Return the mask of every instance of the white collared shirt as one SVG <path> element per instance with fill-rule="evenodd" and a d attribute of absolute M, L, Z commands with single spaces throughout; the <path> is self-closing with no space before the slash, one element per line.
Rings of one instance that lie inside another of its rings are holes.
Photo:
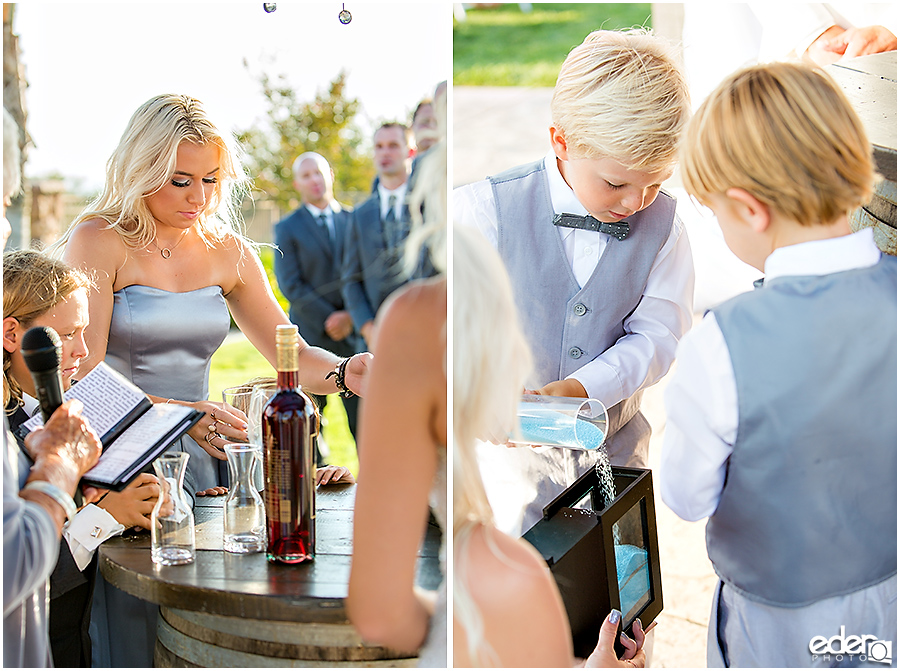
<path fill-rule="evenodd" d="M 125 529 L 109 512 L 93 504 L 88 504 L 79 510 L 71 520 L 64 525 L 63 533 L 78 568 L 82 571 L 89 564 L 96 549 L 103 541 L 122 533 Z M 38 400 L 28 394 L 23 392 L 22 398 L 24 410 L 31 416 L 40 411 Z"/>
<path fill-rule="evenodd" d="M 379 180 L 378 188 L 379 195 L 381 220 L 386 219 L 390 196 L 395 196 L 394 209 L 395 220 L 400 222 L 407 189 L 407 182 L 392 190 L 386 189 Z"/>
<path fill-rule="evenodd" d="M 714 315 L 711 311 L 678 345 L 678 366 L 664 393 L 667 421 L 661 454 L 660 485 L 663 501 L 684 520 L 695 521 L 715 513 L 724 486 L 727 464 L 736 438 L 739 418 L 736 383 L 729 351 Z M 881 257 L 870 228 L 856 233 L 832 239 L 802 243 L 776 249 L 765 261 L 765 276 L 767 280 L 783 276 L 823 275 L 876 265 Z"/>
<path fill-rule="evenodd" d="M 306 203 L 305 205 L 307 209 L 318 223 L 320 217 L 323 213 L 326 217 L 326 221 L 332 240 L 334 236 L 334 214 L 340 211 L 340 207 L 336 202 L 332 201 L 323 210 L 310 203 Z"/>
<path fill-rule="evenodd" d="M 568 377 L 582 383 L 588 395 L 610 407 L 658 381 L 667 373 L 675 356 L 676 344 L 692 323 L 694 273 L 690 245 L 681 220 L 676 216 L 672 231 L 653 263 L 642 298 L 632 314 L 624 322 L 625 335 L 603 353 Z M 492 188 L 488 179 L 456 188 L 453 193 L 453 218 L 456 223 L 477 227 L 496 249 L 498 245 L 498 223 Z M 580 287 L 588 281 L 608 244 L 609 236 L 604 233 L 558 227 L 568 261 Z M 552 149 L 544 159 L 550 190 L 551 204 L 555 213 L 588 214 L 561 175 Z"/>

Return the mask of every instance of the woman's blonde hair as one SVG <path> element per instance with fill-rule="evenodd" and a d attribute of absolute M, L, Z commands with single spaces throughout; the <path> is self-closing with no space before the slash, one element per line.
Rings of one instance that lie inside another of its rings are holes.
<path fill-rule="evenodd" d="M 443 273 L 447 267 L 447 155 L 446 124 L 447 112 L 446 87 L 441 87 L 432 104 L 437 122 L 437 133 L 439 140 L 423 155 L 417 168 L 416 182 L 409 196 L 409 206 L 411 225 L 403 259 L 403 270 L 406 275 L 411 275 L 419 261 L 419 251 L 425 247 L 436 270 Z"/>
<path fill-rule="evenodd" d="M 517 404 L 526 378 L 531 369 L 531 353 L 520 326 L 509 279 L 499 255 L 475 228 L 455 226 L 453 230 L 453 496 L 454 578 L 453 588 L 454 616 L 465 629 L 470 660 L 486 663 L 494 659 L 493 651 L 483 636 L 483 620 L 468 587 L 465 547 L 473 530 L 480 525 L 493 526 L 493 516 L 477 463 L 476 442 L 479 438 L 504 435 L 514 426 Z M 498 548 L 492 550 L 505 560 Z"/>
<path fill-rule="evenodd" d="M 3 305 L 4 319 L 14 317 L 24 329 L 28 328 L 40 317 L 80 288 L 90 292 L 93 285 L 89 277 L 81 271 L 73 268 L 61 260 L 54 259 L 38 251 L 32 250 L 6 252 L 3 256 Z M 4 378 L 3 397 L 4 408 L 8 407 L 11 399 L 21 403 L 22 387 L 10 374 L 11 354 L 4 349 L 3 356 L 3 374 Z"/>
<path fill-rule="evenodd" d="M 219 150 L 217 181 L 204 215 L 199 221 L 199 233 L 208 245 L 232 233 L 243 238 L 242 197 L 249 192 L 249 180 L 242 166 L 240 148 L 230 134 L 220 132 L 209 119 L 200 101 L 185 95 L 166 94 L 154 97 L 139 107 L 131 118 L 116 149 L 108 161 L 105 183 L 100 195 L 80 213 L 62 239 L 53 245 L 53 251 L 61 250 L 76 224 L 94 218 L 101 218 L 117 231 L 127 245 L 135 250 L 147 247 L 156 237 L 156 225 L 145 198 L 159 191 L 171 178 L 176 168 L 177 151 L 182 142 L 216 146 Z"/>
<path fill-rule="evenodd" d="M 679 138 L 689 118 L 691 108 L 687 81 L 678 64 L 673 46 L 644 28 L 626 31 L 594 31 L 569 53 L 559 72 L 551 104 L 552 124 L 562 133 L 576 158 L 611 158 L 632 170 L 655 171 L 669 167 L 676 162 Z"/>
<path fill-rule="evenodd" d="M 772 63 L 743 69 L 726 78 L 701 105 L 686 132 L 681 163 L 681 174 L 686 190 L 705 205 L 712 194 L 723 194 L 731 187 L 743 188 L 762 202 L 802 225 L 828 224 L 868 201 L 873 189 L 875 178 L 871 147 L 862 123 L 838 85 L 822 70 L 798 63 Z"/>

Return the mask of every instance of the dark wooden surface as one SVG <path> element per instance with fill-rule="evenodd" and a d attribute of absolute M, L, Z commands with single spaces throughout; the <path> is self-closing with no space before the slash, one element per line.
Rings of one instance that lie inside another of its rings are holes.
<path fill-rule="evenodd" d="M 887 180 L 896 182 L 897 176 L 897 51 L 891 51 L 842 61 L 827 67 L 827 71 L 840 85 L 862 120 L 873 147 L 877 171 Z"/>
<path fill-rule="evenodd" d="M 225 552 L 222 548 L 222 506 L 225 497 L 198 498 L 195 516 L 197 553 L 193 564 L 167 567 L 153 564 L 150 557 L 150 538 L 148 533 L 111 539 L 100 546 L 100 569 L 107 580 L 124 591 L 145 600 L 165 606 L 222 615 L 256 619 L 301 622 L 341 623 L 347 621 L 344 605 L 349 579 L 353 533 L 352 524 L 356 485 L 337 485 L 317 489 L 316 497 L 316 559 L 311 563 L 291 566 L 270 564 L 263 553 L 240 555 Z M 439 553 L 441 534 L 437 526 L 429 524 L 419 551 L 416 584 L 427 589 L 436 589 L 440 582 Z"/>

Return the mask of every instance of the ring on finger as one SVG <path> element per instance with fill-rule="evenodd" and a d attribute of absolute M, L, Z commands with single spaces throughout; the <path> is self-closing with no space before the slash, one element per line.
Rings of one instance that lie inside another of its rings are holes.
<path fill-rule="evenodd" d="M 217 421 L 212 422 L 214 423 L 208 425 L 208 431 L 211 433 L 216 433 L 217 423 Z"/>
<path fill-rule="evenodd" d="M 215 413 L 215 409 L 213 409 L 210 413 L 211 418 L 215 421 L 217 419 Z"/>
<path fill-rule="evenodd" d="M 205 441 L 210 444 L 212 444 L 212 440 L 217 437 L 218 437 L 216 433 L 214 431 L 210 430 L 206 435 L 205 437 Z"/>

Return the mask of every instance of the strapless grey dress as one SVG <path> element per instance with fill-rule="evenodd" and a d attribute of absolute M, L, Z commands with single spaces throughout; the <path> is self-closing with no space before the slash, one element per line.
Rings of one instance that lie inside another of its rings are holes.
<path fill-rule="evenodd" d="M 133 285 L 115 292 L 106 362 L 148 394 L 192 402 L 208 398 L 208 380 L 211 357 L 226 337 L 230 323 L 229 313 L 220 286 L 210 286 L 187 292 L 175 293 L 140 285 Z M 90 628 L 93 647 L 93 667 L 151 667 L 156 634 L 158 607 L 124 593 L 97 576 Z M 192 498 L 195 491 L 218 484 L 216 460 L 186 435 L 169 449 L 189 453 L 185 485 L 186 493 Z"/>
<path fill-rule="evenodd" d="M 229 333 L 230 317 L 220 286 L 210 286 L 187 292 L 176 293 L 141 285 L 133 285 L 115 292 L 106 359 L 108 364 L 150 395 L 192 402 L 208 399 L 210 359 Z M 197 491 L 220 484 L 217 472 L 217 461 L 192 439 L 186 435 L 168 450 L 185 451 L 190 455 L 187 467 Z"/>

